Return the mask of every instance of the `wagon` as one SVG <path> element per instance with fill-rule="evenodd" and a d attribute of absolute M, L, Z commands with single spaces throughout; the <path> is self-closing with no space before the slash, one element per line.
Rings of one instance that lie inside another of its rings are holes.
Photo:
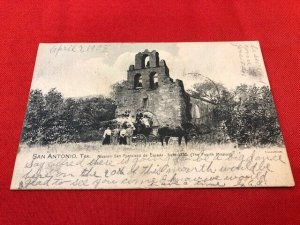
<path fill-rule="evenodd" d="M 157 135 L 157 133 L 159 126 L 155 123 L 152 120 L 149 127 L 145 127 L 145 125 L 141 124 L 135 123 L 135 129 L 136 127 L 134 134 L 132 138 L 132 143 L 135 145 L 144 145 L 142 146 L 150 145 L 154 145 L 158 143 L 159 139 Z"/>

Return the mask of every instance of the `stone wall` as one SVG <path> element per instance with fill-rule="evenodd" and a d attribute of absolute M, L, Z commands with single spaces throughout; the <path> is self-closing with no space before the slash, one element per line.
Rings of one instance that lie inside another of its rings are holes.
<path fill-rule="evenodd" d="M 195 97 L 190 97 L 191 110 L 191 122 L 195 123 L 196 124 L 201 124 L 212 125 L 213 121 L 213 110 L 215 106 L 215 105 L 203 99 L 193 98 Z"/>
<path fill-rule="evenodd" d="M 116 99 L 116 103 L 118 106 L 116 113 L 116 116 L 120 116 L 129 110 L 131 114 L 135 116 L 138 110 L 145 112 L 150 112 L 154 114 L 159 124 L 156 124 L 161 127 L 168 125 L 172 127 L 180 126 L 181 124 L 186 122 L 190 120 L 189 111 L 189 96 L 185 92 L 183 86 L 182 81 L 176 80 L 177 81 L 168 84 L 160 85 L 157 89 L 153 90 L 138 89 L 138 90 L 133 89 L 129 89 L 125 87 L 119 92 Z"/>

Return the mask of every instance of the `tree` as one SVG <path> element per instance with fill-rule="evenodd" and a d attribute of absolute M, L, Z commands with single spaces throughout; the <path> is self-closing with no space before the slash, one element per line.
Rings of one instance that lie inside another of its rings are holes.
<path fill-rule="evenodd" d="M 51 89 L 45 96 L 45 115 L 43 123 L 43 131 L 42 129 L 43 135 L 42 144 L 56 143 L 57 142 L 59 143 L 67 141 L 63 134 L 65 134 L 67 125 L 66 126 L 66 121 L 63 120 L 62 116 L 64 112 L 63 113 L 64 105 L 64 100 L 61 93 L 60 93 L 55 89 Z"/>
<path fill-rule="evenodd" d="M 71 98 L 64 99 L 61 93 L 55 89 L 51 89 L 46 95 L 42 94 L 41 90 L 32 90 L 30 94 L 24 126 L 22 137 L 22 142 L 30 144 L 48 144 L 69 142 L 88 141 L 99 140 L 99 129 L 103 121 L 111 120 L 114 119 L 116 107 L 112 99 L 101 96 L 90 98 L 73 99 Z"/>
<path fill-rule="evenodd" d="M 31 90 L 30 93 L 25 118 L 22 135 L 21 141 L 24 142 L 31 144 L 38 142 L 39 142 L 42 137 L 42 126 L 45 113 L 44 106 L 45 108 L 45 100 L 41 90 Z"/>
<path fill-rule="evenodd" d="M 226 89 L 222 84 L 218 83 L 215 82 L 211 80 L 208 80 L 202 83 L 198 83 L 194 85 L 192 90 L 187 90 L 187 92 L 191 94 L 191 96 L 195 97 L 196 98 L 202 98 L 216 104 L 217 103 L 220 101 L 221 95 L 223 90 L 227 90 Z"/>
<path fill-rule="evenodd" d="M 118 95 L 122 89 L 127 87 L 128 85 L 128 81 L 126 80 L 122 80 L 124 81 L 120 81 L 112 85 L 111 88 L 112 90 L 110 94 L 111 99 L 115 100 Z"/>
<path fill-rule="evenodd" d="M 233 141 L 236 141 L 241 144 L 251 144 L 255 145 L 262 144 L 272 144 L 281 143 L 281 134 L 273 101 L 270 89 L 266 86 L 261 87 L 244 85 L 239 85 L 232 93 L 232 95 L 223 106 L 222 109 L 218 108 L 220 117 L 221 117 L 225 124 L 229 135 Z"/>
<path fill-rule="evenodd" d="M 243 84 L 239 85 L 233 90 L 228 90 L 221 85 L 213 82 L 207 82 L 194 85 L 194 90 L 190 92 L 193 97 L 206 99 L 215 104 L 213 111 L 213 120 L 217 126 L 211 127 L 212 133 L 215 142 L 224 141 L 229 137 L 231 141 L 237 142 L 240 144 L 251 144 L 255 145 L 262 144 L 271 144 L 282 143 L 282 139 L 271 92 L 268 86 L 258 87 L 254 85 L 250 86 Z M 219 140 L 223 138 L 225 140 Z"/>
<path fill-rule="evenodd" d="M 71 98 L 69 98 L 64 101 L 61 118 L 64 123 L 65 123 L 65 127 L 64 140 L 65 138 L 68 142 L 72 141 L 76 141 L 79 140 L 79 129 L 80 125 L 79 121 L 76 121 L 75 118 L 78 108 L 78 102 Z"/>
<path fill-rule="evenodd" d="M 102 96 L 89 99 L 81 99 L 77 102 L 78 108 L 74 116 L 74 120 L 77 125 L 78 123 L 78 130 L 80 137 L 80 141 L 98 140 L 100 135 L 97 135 L 99 131 L 102 120 L 103 121 L 111 120 L 115 118 L 115 114 L 116 106 L 113 101 L 109 98 L 104 97 Z"/>

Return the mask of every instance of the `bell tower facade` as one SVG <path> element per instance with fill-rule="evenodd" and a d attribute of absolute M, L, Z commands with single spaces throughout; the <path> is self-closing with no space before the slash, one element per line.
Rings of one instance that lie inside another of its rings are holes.
<path fill-rule="evenodd" d="M 119 90 L 116 96 L 116 105 L 117 103 L 116 117 L 119 117 L 129 112 L 130 116 L 135 116 L 137 112 L 142 112 L 151 116 L 156 123 L 153 125 L 159 127 L 167 126 L 176 127 L 190 120 L 190 112 L 189 95 L 185 92 L 183 82 L 180 80 L 173 81 L 169 74 L 169 70 L 164 60 L 160 60 L 158 51 L 150 51 L 146 49 L 145 51 L 137 53 L 135 57 L 135 65 L 130 65 L 127 71 L 127 84 Z"/>
<path fill-rule="evenodd" d="M 150 52 L 147 48 L 144 52 L 139 52 L 135 57 L 135 65 L 130 65 L 127 74 L 127 80 L 129 85 L 129 89 L 139 89 L 152 90 L 157 88 L 165 84 L 172 83 L 173 81 L 169 76 L 169 70 L 164 60 L 159 60 L 159 53 L 155 50 Z"/>

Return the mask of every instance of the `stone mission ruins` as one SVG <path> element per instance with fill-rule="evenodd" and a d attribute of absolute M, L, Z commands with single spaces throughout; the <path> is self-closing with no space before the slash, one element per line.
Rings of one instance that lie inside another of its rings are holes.
<path fill-rule="evenodd" d="M 127 86 L 122 87 L 116 95 L 116 105 L 117 103 L 116 117 L 123 116 L 126 112 L 135 115 L 140 111 L 152 118 L 155 126 L 163 127 L 167 125 L 173 127 L 180 126 L 185 123 L 190 122 L 198 124 L 206 124 L 211 123 L 213 105 L 203 99 L 197 99 L 192 97 L 185 91 L 183 82 L 180 80 L 173 80 L 169 74 L 169 70 L 165 61 L 159 59 L 159 53 L 155 50 L 150 52 L 147 49 L 143 52 L 139 52 L 135 57 L 135 65 L 130 65 L 127 74 Z"/>

